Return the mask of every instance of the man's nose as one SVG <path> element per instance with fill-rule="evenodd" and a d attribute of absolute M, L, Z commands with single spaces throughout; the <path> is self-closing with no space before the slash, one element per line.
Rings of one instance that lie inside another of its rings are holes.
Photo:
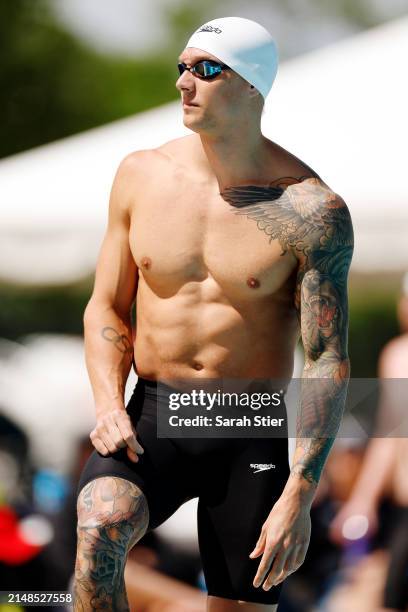
<path fill-rule="evenodd" d="M 176 82 L 176 88 L 180 90 L 181 91 L 190 91 L 193 89 L 194 85 L 194 77 L 189 70 L 184 70 L 184 71 L 180 76 Z"/>

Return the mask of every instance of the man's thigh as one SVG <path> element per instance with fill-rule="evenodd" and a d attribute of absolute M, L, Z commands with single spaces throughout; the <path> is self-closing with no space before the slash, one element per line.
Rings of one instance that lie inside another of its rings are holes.
<path fill-rule="evenodd" d="M 144 450 L 143 454 L 138 455 L 139 460 L 135 462 L 131 461 L 127 455 L 126 448 L 121 448 L 116 452 L 104 456 L 94 449 L 82 470 L 77 488 L 78 498 L 81 491 L 89 482 L 102 477 L 111 477 L 125 480 L 140 488 L 146 498 L 149 511 L 149 521 L 148 530 L 153 529 L 161 524 L 175 512 L 182 503 L 192 496 L 189 466 L 179 446 L 167 438 L 157 438 L 156 415 L 156 399 L 148 397 L 141 404 L 134 400 L 128 404 L 127 410 L 137 434 L 138 439 Z"/>
<path fill-rule="evenodd" d="M 260 534 L 262 526 L 273 506 L 280 496 L 289 476 L 288 441 L 282 437 L 273 439 L 254 439 L 244 441 L 233 458 L 208 470 L 208 485 L 199 499 L 198 510 L 198 535 L 204 575 L 209 596 L 223 599 L 250 602 L 236 605 L 262 604 L 273 608 L 277 604 L 283 584 L 277 585 L 266 591 L 261 587 L 253 587 L 253 581 L 262 558 L 250 559 L 249 555 L 255 546 Z M 227 602 L 223 606 L 234 605 Z M 244 608 L 238 608 L 242 612 Z"/>

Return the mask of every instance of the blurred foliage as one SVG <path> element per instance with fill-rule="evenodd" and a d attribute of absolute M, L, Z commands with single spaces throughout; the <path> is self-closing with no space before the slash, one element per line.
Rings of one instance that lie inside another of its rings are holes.
<path fill-rule="evenodd" d="M 170 43 L 157 48 L 156 53 L 134 58 L 107 55 L 94 50 L 66 30 L 55 17 L 49 0 L 0 0 L 0 106 L 2 114 L 0 146 L 0 158 L 142 111 L 178 98 L 175 82 L 177 78 L 176 58 L 188 36 L 197 26 L 213 16 L 228 13 L 235 14 L 234 3 L 227 1 L 224 11 L 215 0 L 191 3 L 186 0 L 166 4 L 161 9 L 168 28 Z M 365 0 L 340 0 L 328 4 L 323 0 L 309 0 L 310 6 L 317 5 L 323 13 L 344 17 L 363 28 L 376 22 L 375 14 Z M 289 11 L 295 17 L 297 4 L 290 0 L 282 1 L 272 9 Z M 268 2 L 258 0 L 257 6 L 269 6 Z"/>
<path fill-rule="evenodd" d="M 191 34 L 199 25 L 212 18 L 210 16 L 213 11 L 213 7 L 217 6 L 214 0 L 206 0 L 205 4 L 201 3 L 180 2 L 174 5 L 169 5 L 163 9 L 164 15 L 171 33 L 171 39 L 170 46 L 175 53 L 180 53 L 183 46 Z"/>
<path fill-rule="evenodd" d="M 317 6 L 326 14 L 332 14 L 342 18 L 362 28 L 368 28 L 373 27 L 381 22 L 374 7 L 364 0 L 337 0 L 334 2 L 327 2 L 327 0 L 313 0 L 313 3 Z"/>
<path fill-rule="evenodd" d="M 0 157 L 4 157 L 149 108 L 177 98 L 178 94 L 174 84 L 177 78 L 176 58 L 160 49 L 146 58 L 133 59 L 107 56 L 90 49 L 57 24 L 45 0 L 0 0 L 0 106 L 2 114 L 0 146 Z M 194 11 L 184 14 L 184 26 L 189 13 L 192 21 L 199 14 Z M 177 10 L 173 16 L 173 22 L 177 21 Z"/>
<path fill-rule="evenodd" d="M 45 333 L 82 334 L 82 319 L 84 310 L 92 291 L 92 281 L 88 279 L 71 285 L 63 285 L 42 287 L 38 286 L 33 287 L 10 284 L 4 284 L 0 286 L 1 303 L 0 312 L 0 336 L 13 341 L 31 333 Z"/>
<path fill-rule="evenodd" d="M 377 282 L 375 286 L 361 287 L 350 292 L 349 350 L 351 365 L 351 376 L 356 377 L 376 377 L 378 360 L 381 350 L 388 341 L 400 333 L 396 311 L 398 296 L 397 291 L 388 289 L 384 284 Z"/>
<path fill-rule="evenodd" d="M 1 302 L 0 313 L 0 336 L 12 340 L 16 340 L 29 333 L 55 333 L 82 334 L 82 317 L 84 309 L 92 291 L 93 276 L 72 285 L 45 287 L 24 287 L 17 285 L 0 285 Z M 379 353 L 388 340 L 396 336 L 399 332 L 396 314 L 396 302 L 398 296 L 395 283 L 389 286 L 370 280 L 365 287 L 360 279 L 355 287 L 350 289 L 350 297 L 349 351 L 353 377 L 375 377 L 377 373 L 377 364 Z"/>

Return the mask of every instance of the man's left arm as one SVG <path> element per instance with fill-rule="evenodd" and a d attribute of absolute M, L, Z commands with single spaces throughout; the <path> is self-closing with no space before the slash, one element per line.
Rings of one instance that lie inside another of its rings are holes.
<path fill-rule="evenodd" d="M 350 368 L 347 347 L 348 320 L 347 278 L 353 250 L 353 231 L 348 208 L 340 197 L 331 194 L 327 201 L 322 201 L 305 237 L 297 245 L 296 252 L 299 262 L 295 303 L 300 323 L 305 356 L 305 364 L 302 377 L 301 402 L 298 412 L 296 430 L 296 446 L 290 475 L 281 496 L 272 509 L 262 528 L 261 535 L 250 558 L 262 557 L 254 582 L 254 587 L 262 584 L 265 590 L 281 582 L 303 563 L 310 540 L 310 509 L 324 465 L 338 431 L 343 413 Z"/>
<path fill-rule="evenodd" d="M 347 207 L 341 198 L 337 197 L 322 213 L 323 224 L 306 251 L 301 253 L 297 278 L 296 305 L 300 322 L 305 358 L 305 363 L 302 377 L 301 404 L 298 411 L 296 431 L 297 440 L 292 467 L 286 490 L 300 490 L 306 497 L 313 498 L 324 465 L 338 431 L 343 413 L 350 371 L 347 342 L 348 336 L 348 312 L 347 279 L 353 248 L 353 234 L 351 221 Z"/>

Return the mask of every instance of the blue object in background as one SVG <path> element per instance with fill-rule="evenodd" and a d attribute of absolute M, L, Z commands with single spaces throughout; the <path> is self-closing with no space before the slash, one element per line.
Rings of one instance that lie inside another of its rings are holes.
<path fill-rule="evenodd" d="M 69 486 L 68 479 L 60 474 L 52 470 L 47 470 L 43 469 L 36 472 L 33 479 L 33 489 L 34 505 L 38 511 L 50 514 L 58 512 L 61 508 L 68 492 Z"/>
<path fill-rule="evenodd" d="M 343 555 L 341 561 L 341 566 L 350 566 L 354 565 L 359 562 L 361 558 L 366 556 L 371 550 L 371 538 L 368 536 L 364 536 L 355 540 L 347 542 L 344 546 L 343 551 Z"/>
<path fill-rule="evenodd" d="M 198 575 L 197 580 L 197 587 L 202 591 L 207 592 L 207 588 L 204 576 L 203 570 L 201 570 Z"/>

